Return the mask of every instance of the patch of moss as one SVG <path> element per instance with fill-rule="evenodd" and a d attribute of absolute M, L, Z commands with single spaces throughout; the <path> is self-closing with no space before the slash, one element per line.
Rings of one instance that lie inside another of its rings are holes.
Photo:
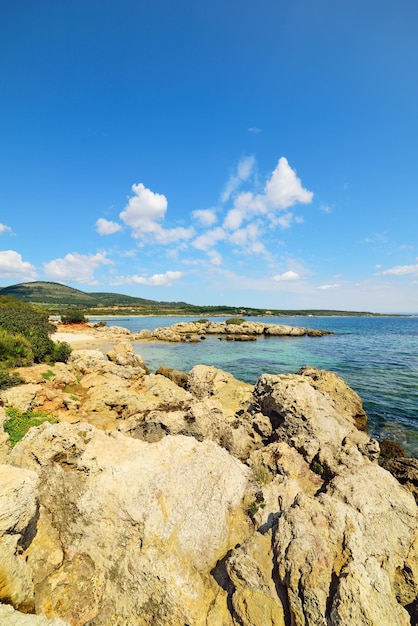
<path fill-rule="evenodd" d="M 6 414 L 9 419 L 4 422 L 3 427 L 4 431 L 8 433 L 11 445 L 13 447 L 20 441 L 31 427 L 40 425 L 45 422 L 48 422 L 52 424 L 57 423 L 58 420 L 52 415 L 42 412 L 28 411 L 23 413 L 18 409 L 14 407 L 6 407 Z"/>
<path fill-rule="evenodd" d="M 55 376 L 55 374 L 52 370 L 48 370 L 48 371 L 42 373 L 42 377 L 46 380 L 49 380 Z"/>

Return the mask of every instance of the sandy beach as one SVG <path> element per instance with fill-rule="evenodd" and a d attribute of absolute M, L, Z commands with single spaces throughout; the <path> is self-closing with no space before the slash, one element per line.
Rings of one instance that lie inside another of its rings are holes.
<path fill-rule="evenodd" d="M 59 330 L 51 335 L 51 339 L 55 342 L 65 342 L 75 349 L 96 349 L 106 353 L 116 342 L 109 341 L 109 337 L 98 337 L 94 333 L 80 332 L 76 332 L 72 331 L 66 332 Z"/>

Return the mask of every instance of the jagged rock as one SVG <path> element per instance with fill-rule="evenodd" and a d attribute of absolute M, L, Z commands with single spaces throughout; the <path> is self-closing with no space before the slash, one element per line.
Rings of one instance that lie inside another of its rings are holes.
<path fill-rule="evenodd" d="M 11 406 L 19 409 L 23 414 L 32 408 L 37 392 L 41 391 L 41 385 L 34 383 L 27 383 L 29 384 L 20 385 L 6 389 L 0 392 L 0 397 L 5 406 Z"/>
<path fill-rule="evenodd" d="M 153 331 L 153 337 L 161 341 L 175 342 L 179 342 L 182 340 L 181 335 L 170 328 L 158 328 Z"/>
<path fill-rule="evenodd" d="M 199 336 L 203 337 L 206 335 L 218 335 L 222 338 L 239 341 L 254 341 L 259 335 L 276 336 L 300 336 L 304 335 L 315 336 L 322 336 L 328 334 L 334 334 L 330 331 L 309 329 L 280 324 L 267 324 L 263 322 L 250 321 L 246 320 L 239 323 L 217 322 L 206 320 L 199 320 L 191 322 L 178 322 L 169 327 L 158 328 L 152 331 L 144 329 L 135 335 L 135 339 L 157 339 L 163 341 L 170 341 L 174 342 L 187 340 L 196 342 L 200 341 Z"/>
<path fill-rule="evenodd" d="M 287 325 L 280 324 L 278 325 L 272 324 L 265 328 L 265 334 L 268 336 L 302 336 L 306 334 L 306 329 L 302 327 L 294 327 Z"/>
<path fill-rule="evenodd" d="M 102 336 L 109 337 L 109 339 L 121 338 L 122 337 L 126 338 L 132 336 L 132 332 L 128 329 L 124 327 L 113 325 L 115 326 L 102 326 L 94 325 L 94 329 L 97 334 Z"/>
<path fill-rule="evenodd" d="M 180 387 L 187 389 L 188 381 L 188 374 L 179 370 L 162 366 L 157 369 L 155 373 L 167 377 Z"/>
<path fill-rule="evenodd" d="M 417 503 L 418 503 L 418 459 L 403 457 L 399 457 L 397 458 L 387 458 L 380 461 L 381 466 L 391 473 L 394 477 L 412 493 Z"/>
<path fill-rule="evenodd" d="M 90 371 L 99 369 L 105 367 L 108 361 L 105 355 L 100 350 L 93 350 L 81 349 L 72 351 L 68 360 L 68 364 L 73 366 L 74 370 L 81 374 L 89 373 Z"/>
<path fill-rule="evenodd" d="M 29 385 L 38 386 L 30 405 L 61 403 L 73 424 L 44 425 L 31 430 L 11 451 L 6 436 L 3 445 L 6 472 L 0 467 L 0 589 L 12 604 L 51 618 L 60 616 L 72 625 L 197 626 L 395 626 L 415 625 L 418 606 L 418 527 L 416 502 L 406 488 L 377 463 L 380 446 L 357 426 L 364 427 L 365 415 L 359 397 L 337 375 L 307 367 L 290 376 L 262 375 L 254 388 L 215 368 L 196 365 L 187 377 L 187 390 L 161 374 L 147 374 L 139 367 L 120 364 L 88 354 L 77 355 L 46 381 L 40 372 L 28 374 Z M 68 397 L 58 380 L 72 379 L 78 399 Z M 406 482 L 415 487 L 416 462 L 408 459 Z M 403 458 L 380 458 L 379 463 L 406 463 Z M 2 508 L 1 494 L 14 494 Z M 0 406 L 0 423 L 6 416 Z M 7 488 L 1 490 L 2 476 Z"/>
<path fill-rule="evenodd" d="M 311 366 L 305 366 L 297 371 L 295 375 L 302 375 L 308 377 L 311 385 L 315 388 L 330 395 L 338 412 L 353 420 L 356 426 L 359 430 L 366 431 L 367 416 L 363 408 L 361 399 L 357 393 L 347 385 L 347 383 L 339 376 L 333 372 L 320 370 Z"/>
<path fill-rule="evenodd" d="M 36 500 L 38 482 L 38 476 L 34 472 L 24 469 L 20 469 L 7 465 L 0 465 L 0 602 L 12 603 L 15 607 L 24 611 L 32 611 L 34 606 L 34 588 L 31 576 L 25 559 L 22 555 L 26 543 L 32 531 L 30 527 L 37 522 L 34 519 L 37 511 Z"/>
<path fill-rule="evenodd" d="M 191 393 L 198 398 L 212 397 L 218 399 L 224 408 L 235 412 L 246 409 L 251 401 L 252 397 L 253 386 L 247 383 L 237 380 L 230 374 L 214 367 L 202 365 L 196 365 L 190 370 L 188 380 L 188 388 Z"/>
<path fill-rule="evenodd" d="M 246 538 L 251 531 L 241 507 L 249 476 L 248 468 L 211 442 L 200 443 L 189 437 L 167 437 L 156 444 L 149 444 L 114 433 L 110 436 L 87 425 L 60 424 L 32 430 L 13 450 L 13 462 L 17 465 L 33 469 L 39 474 L 41 484 L 39 494 L 41 503 L 50 513 L 53 527 L 58 529 L 64 561 L 34 587 L 36 611 L 51 617 L 61 616 L 75 626 L 80 626 L 92 619 L 97 624 L 194 624 L 203 626 L 219 592 L 209 572 L 231 548 Z M 32 572 L 37 570 L 37 548 L 33 547 L 30 558 Z M 41 567 L 45 552 L 39 545 Z"/>
<path fill-rule="evenodd" d="M 226 560 L 226 569 L 231 582 L 231 602 L 238 624 L 245 626 L 258 626 L 262 625 L 275 626 L 286 626 L 284 609 L 271 574 L 274 567 L 274 557 L 271 544 L 271 537 L 266 534 L 254 534 L 249 540 L 233 551 L 231 557 Z"/>
<path fill-rule="evenodd" d="M 258 379 L 254 392 L 254 397 L 263 414 L 269 417 L 277 439 L 282 439 L 298 450 L 310 463 L 317 457 L 319 462 L 325 466 L 328 472 L 334 473 L 340 465 L 353 466 L 362 462 L 363 455 L 376 461 L 379 455 L 378 443 L 356 428 L 354 417 L 344 412 L 328 393 L 316 388 L 312 377 L 299 374 L 293 375 L 272 375 L 264 374 Z"/>
<path fill-rule="evenodd" d="M 108 359 L 118 365 L 125 366 L 138 367 L 143 369 L 144 371 L 148 371 L 145 365 L 141 356 L 135 353 L 132 344 L 126 342 L 122 342 L 115 345 L 107 354 Z"/>

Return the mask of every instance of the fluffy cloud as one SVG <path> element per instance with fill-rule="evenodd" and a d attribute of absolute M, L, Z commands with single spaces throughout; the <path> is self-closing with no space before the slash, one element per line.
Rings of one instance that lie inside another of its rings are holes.
<path fill-rule="evenodd" d="M 201 209 L 199 210 L 195 210 L 192 214 L 193 218 L 199 222 L 204 226 L 209 227 L 214 225 L 217 221 L 217 217 L 215 209 Z"/>
<path fill-rule="evenodd" d="M 303 188 L 300 179 L 296 176 L 296 172 L 290 167 L 286 158 L 281 156 L 277 165 L 265 187 L 265 197 L 268 205 L 274 209 L 285 209 L 298 203 L 308 204 L 312 202 L 313 197 L 313 193 Z"/>
<path fill-rule="evenodd" d="M 26 280 L 33 279 L 37 277 L 36 269 L 31 263 L 23 261 L 21 254 L 12 250 L 7 250 L 3 251 L 0 251 L 0 277 L 17 278 Z"/>
<path fill-rule="evenodd" d="M 101 235 L 108 235 L 113 234 L 121 230 L 121 225 L 115 222 L 109 221 L 103 218 L 99 218 L 96 222 L 96 228 L 97 232 Z"/>
<path fill-rule="evenodd" d="M 120 278 L 112 284 L 139 284 L 151 286 L 170 286 L 176 281 L 180 279 L 184 274 L 183 272 L 175 271 L 168 271 L 163 274 L 155 274 L 149 277 L 145 277 L 137 275 L 133 275 Z"/>
<path fill-rule="evenodd" d="M 410 265 L 396 266 L 387 270 L 382 271 L 377 275 L 392 275 L 399 276 L 403 275 L 418 274 L 418 264 Z"/>
<path fill-rule="evenodd" d="M 282 273 L 284 274 L 279 274 L 274 276 L 273 279 L 274 280 L 278 282 L 283 281 L 293 281 L 298 280 L 300 279 L 300 275 L 296 272 L 295 272 L 291 270 L 289 271 Z"/>
<path fill-rule="evenodd" d="M 194 233 L 193 227 L 187 228 L 179 227 L 171 229 L 164 229 L 159 222 L 164 219 L 168 204 L 166 197 L 162 194 L 155 193 L 148 189 L 141 183 L 132 186 L 132 190 L 135 194 L 129 200 L 127 205 L 124 210 L 120 213 L 120 217 L 124 223 L 132 229 L 132 233 L 135 238 L 147 239 L 151 239 L 159 243 L 164 244 L 190 239 Z"/>
<path fill-rule="evenodd" d="M 255 163 L 255 158 L 252 156 L 241 159 L 238 165 L 236 174 L 230 177 L 221 195 L 221 202 L 227 202 L 233 193 L 238 189 L 240 185 L 248 179 L 252 173 Z"/>
<path fill-rule="evenodd" d="M 0 234 L 5 233 L 7 232 L 12 233 L 12 229 L 8 226 L 0 223 Z"/>
<path fill-rule="evenodd" d="M 301 203 L 307 204 L 312 202 L 313 193 L 304 188 L 295 171 L 290 167 L 286 158 L 281 156 L 276 167 L 264 188 L 264 193 L 255 195 L 251 192 L 244 192 L 238 195 L 235 199 L 233 208 L 228 213 L 223 224 L 226 229 L 233 230 L 240 228 L 243 222 L 255 216 L 266 216 L 271 222 L 279 224 L 283 228 L 289 228 L 293 215 L 289 212 L 277 218 L 276 211 L 283 211 L 296 204 Z"/>
<path fill-rule="evenodd" d="M 69 253 L 63 258 L 54 260 L 44 264 L 44 271 L 46 278 L 60 282 L 73 282 L 85 284 L 98 284 L 94 277 L 94 271 L 103 265 L 113 265 L 113 261 L 109 260 L 104 253 L 98 253 L 95 255 L 84 255 L 76 253 Z"/>

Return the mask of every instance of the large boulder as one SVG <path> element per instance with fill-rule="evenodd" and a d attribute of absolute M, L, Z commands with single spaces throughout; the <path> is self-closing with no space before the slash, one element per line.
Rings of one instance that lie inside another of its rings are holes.
<path fill-rule="evenodd" d="M 261 413 L 269 418 L 277 439 L 285 441 L 295 448 L 310 462 L 316 461 L 331 475 L 335 473 L 341 465 L 353 466 L 363 462 L 362 457 L 365 456 L 376 461 L 379 455 L 379 447 L 377 442 L 369 438 L 367 434 L 358 430 L 355 419 L 358 410 L 346 410 L 347 405 L 351 407 L 349 400 L 337 400 L 327 391 L 322 391 L 312 375 L 297 374 L 293 375 L 274 375 L 264 374 L 258 380 L 253 394 Z"/>
<path fill-rule="evenodd" d="M 30 571 L 26 560 L 22 554 L 36 526 L 38 477 L 35 472 L 6 465 L 0 465 L 0 602 L 12 603 L 15 607 L 24 611 L 32 611 L 34 607 L 34 588 Z"/>
<path fill-rule="evenodd" d="M 52 617 L 62 617 L 74 626 L 80 626 L 93 619 L 96 624 L 165 624 L 175 626 L 186 623 L 204 626 L 221 593 L 210 574 L 218 561 L 252 532 L 241 507 L 249 479 L 249 469 L 212 442 L 200 442 L 188 437 L 168 437 L 153 445 L 115 433 L 108 435 L 86 424 L 74 426 L 61 424 L 33 429 L 13 450 L 13 463 L 38 474 L 40 482 L 39 496 L 41 504 L 49 514 L 51 527 L 58 530 L 56 550 L 62 549 L 62 561 L 45 569 L 45 545 L 36 535 L 26 555 L 27 563 L 34 576 L 41 567 L 44 575 L 34 587 L 36 612 Z"/>
<path fill-rule="evenodd" d="M 148 371 L 145 365 L 141 356 L 135 353 L 132 344 L 128 342 L 120 342 L 113 347 L 108 353 L 107 351 L 107 356 L 110 360 L 118 365 L 136 367 L 142 368 L 144 371 Z"/>

